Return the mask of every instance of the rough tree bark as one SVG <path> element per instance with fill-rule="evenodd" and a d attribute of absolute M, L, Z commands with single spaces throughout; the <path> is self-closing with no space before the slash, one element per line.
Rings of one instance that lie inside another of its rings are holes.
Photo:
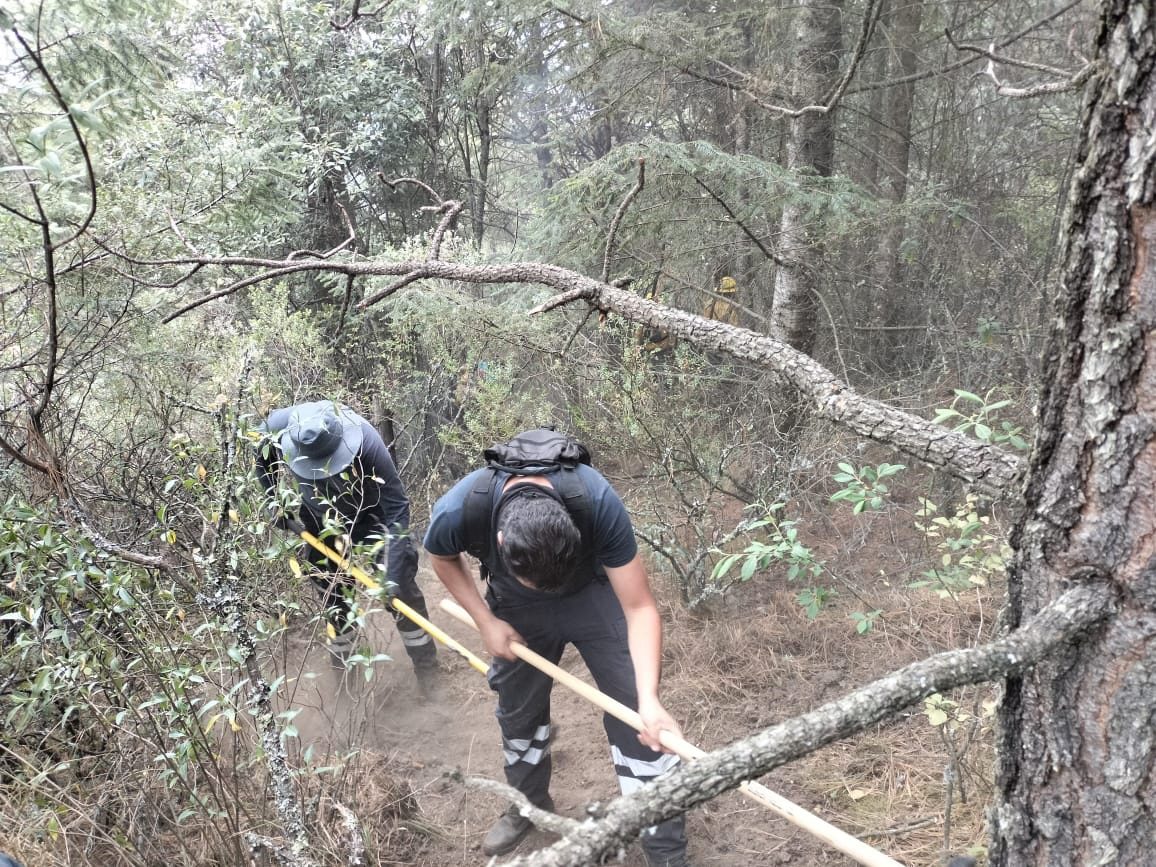
<path fill-rule="evenodd" d="M 889 35 L 893 53 L 888 71 L 888 77 L 900 79 L 902 83 L 887 91 L 876 159 L 879 165 L 877 176 L 880 196 L 898 211 L 906 199 L 911 148 L 911 127 L 916 85 L 913 77 L 917 70 L 917 48 L 923 12 L 923 0 L 906 0 L 895 6 L 891 14 Z M 925 297 L 904 284 L 900 256 L 906 221 L 902 213 L 891 213 L 884 220 L 872 269 L 875 319 L 886 327 L 903 327 L 916 325 L 927 316 Z M 884 331 L 879 361 L 892 370 L 914 363 L 909 343 L 914 331 Z"/>
<path fill-rule="evenodd" d="M 812 358 L 771 337 L 656 303 L 633 293 L 557 266 L 535 263 L 471 265 L 435 260 L 396 262 L 385 261 L 275 260 L 244 257 L 192 257 L 144 264 L 168 266 L 183 265 L 198 269 L 209 264 L 256 268 L 260 271 L 216 292 L 187 303 L 165 317 L 166 323 L 204 304 L 269 279 L 312 270 L 363 276 L 396 276 L 401 279 L 357 305 L 363 309 L 382 300 L 400 288 L 421 279 L 436 278 L 473 283 L 522 283 L 548 285 L 562 293 L 539 309 L 543 310 L 583 300 L 602 310 L 614 312 L 633 322 L 664 330 L 700 348 L 721 351 L 774 372 L 783 384 L 796 389 L 808 403 L 811 412 L 868 438 L 887 444 L 909 457 L 946 472 L 977 490 L 999 498 L 1015 497 L 1024 467 L 1018 456 L 860 394 Z"/>
<path fill-rule="evenodd" d="M 1033 454 L 1025 509 L 1011 536 L 1015 552 L 1007 617 L 1012 627 L 1025 622 L 1065 588 L 1099 578 L 1114 582 L 1123 601 L 1120 612 L 1082 645 L 1056 651 L 1031 672 L 1009 680 L 1000 716 L 998 799 L 993 812 L 992 865 L 1150 864 L 1156 831 L 1156 742 L 1152 725 L 1156 710 L 1156 431 L 1156 207 L 1156 24 L 1153 0 L 1106 0 L 1097 44 L 1098 68 L 1086 94 L 1077 172 L 1070 197 L 1058 318 L 1043 366 L 1045 381 L 1040 400 L 1040 434 Z"/>
<path fill-rule="evenodd" d="M 599 820 L 589 819 L 550 848 L 508 862 L 507 867 L 572 867 L 600 863 L 603 854 L 630 842 L 639 830 L 698 805 L 736 787 L 742 780 L 755 777 L 887 718 L 934 692 L 966 684 L 988 681 L 1011 672 L 1023 671 L 1058 648 L 1075 645 L 1097 623 L 1117 609 L 1112 587 L 1088 583 L 1073 589 L 1047 607 L 1024 628 L 982 647 L 945 652 L 908 666 L 803 715 L 785 721 L 687 764 L 631 795 L 613 800 Z"/>
<path fill-rule="evenodd" d="M 814 232 L 807 222 L 814 217 L 803 202 L 791 201 L 783 207 L 777 248 L 785 263 L 777 269 L 770 321 L 770 333 L 801 352 L 809 353 L 813 347 L 816 330 L 815 273 L 810 263 L 820 257 Z M 795 99 L 799 105 L 821 104 L 836 85 L 841 34 L 842 1 L 802 0 L 796 12 L 795 35 L 797 47 L 793 71 Z M 791 170 L 826 177 L 831 174 L 834 154 L 834 111 L 804 113 L 792 118 L 787 147 L 787 165 Z"/>

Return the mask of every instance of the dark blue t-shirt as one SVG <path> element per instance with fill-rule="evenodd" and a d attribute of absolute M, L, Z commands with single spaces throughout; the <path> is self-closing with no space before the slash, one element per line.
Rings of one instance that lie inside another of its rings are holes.
<path fill-rule="evenodd" d="M 638 551 L 629 516 L 620 498 L 606 479 L 597 471 L 583 463 L 575 469 L 587 492 L 593 514 L 592 527 L 596 573 L 591 578 L 604 576 L 603 567 L 618 568 L 631 562 Z M 437 501 L 433 509 L 423 545 L 432 555 L 451 556 L 465 552 L 468 547 L 464 532 L 464 504 L 476 481 L 490 470 L 480 469 L 466 476 Z M 551 598 L 557 595 L 529 589 L 508 574 L 497 551 L 496 539 L 490 538 L 490 554 L 485 564 L 490 574 L 490 580 L 506 594 L 528 599 Z M 499 472 L 493 491 L 492 509 L 496 507 L 509 474 Z M 490 530 L 496 534 L 496 527 Z"/>

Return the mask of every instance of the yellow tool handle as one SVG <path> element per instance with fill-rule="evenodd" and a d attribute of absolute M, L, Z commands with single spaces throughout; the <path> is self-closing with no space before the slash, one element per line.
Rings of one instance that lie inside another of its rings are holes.
<path fill-rule="evenodd" d="M 868 867 L 903 867 L 899 862 L 829 823 L 802 807 L 777 794 L 756 782 L 743 782 L 739 788 L 745 795 Z M 510 645 L 515 656 L 545 673 L 593 703 L 607 713 L 639 731 L 643 728 L 641 718 L 637 712 L 608 696 L 516 641 Z M 680 736 L 664 730 L 659 735 L 663 746 L 685 759 L 691 760 L 703 757 L 706 753 Z M 440 607 L 456 619 L 476 629 L 476 625 L 468 613 L 453 601 L 446 599 L 441 601 Z"/>
<path fill-rule="evenodd" d="M 488 668 L 486 663 L 403 601 L 393 597 L 388 603 L 397 611 L 420 627 L 434 638 L 462 657 L 476 670 L 483 674 L 487 674 Z M 380 592 L 381 585 L 349 560 L 303 528 L 293 527 L 305 542 L 339 566 L 344 569 L 369 591 Z"/>

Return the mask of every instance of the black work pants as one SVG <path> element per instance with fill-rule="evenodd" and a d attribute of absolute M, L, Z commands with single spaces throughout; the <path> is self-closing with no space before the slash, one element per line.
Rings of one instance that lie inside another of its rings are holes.
<path fill-rule="evenodd" d="M 355 580 L 322 553 L 307 544 L 301 550 L 310 568 L 309 576 L 322 597 L 327 621 L 336 635 L 341 636 L 353 630 L 352 603 L 357 590 Z M 410 535 L 392 533 L 375 557 L 375 578 L 383 582 L 388 578 L 396 583 L 398 588 L 396 598 L 407 604 L 424 617 L 428 616 L 424 597 L 417 583 L 418 555 Z M 436 664 L 436 648 L 430 635 L 395 610 L 390 608 L 405 650 L 416 668 L 431 667 Z M 366 539 L 355 539 L 358 543 Z"/>
<path fill-rule="evenodd" d="M 628 646 L 625 616 L 610 584 L 595 580 L 587 588 L 570 595 L 527 603 L 520 599 L 505 599 L 492 587 L 486 597 L 496 616 L 512 625 L 526 641 L 528 647 L 557 664 L 567 643 L 575 645 L 601 692 L 633 709 L 638 707 L 633 665 Z M 553 679 L 522 661 L 495 658 L 487 677 L 498 698 L 497 718 L 500 724 L 507 782 L 539 807 L 547 802 L 552 767 L 550 755 L 550 697 Z M 654 751 L 640 744 L 635 730 L 606 713 L 603 722 L 621 791 L 626 795 L 679 764 L 677 756 Z M 680 816 L 643 831 L 641 843 L 652 864 L 679 863 L 686 850 L 684 818 Z"/>

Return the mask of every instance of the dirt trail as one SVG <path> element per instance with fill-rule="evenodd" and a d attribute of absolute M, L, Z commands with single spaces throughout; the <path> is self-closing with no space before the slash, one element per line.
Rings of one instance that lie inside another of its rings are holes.
<path fill-rule="evenodd" d="M 479 849 L 487 828 L 506 805 L 495 795 L 478 792 L 449 777 L 453 771 L 503 780 L 493 694 L 482 676 L 451 651 L 439 650 L 444 682 L 439 697 L 423 703 L 419 698 L 413 673 L 391 620 L 383 613 L 375 613 L 363 636 L 374 652 L 392 657 L 372 664 L 373 679 L 365 681 L 363 667 L 348 675 L 334 670 L 321 643 L 311 636 L 291 641 L 282 665 L 292 681 L 291 706 L 301 710 L 294 720 L 301 751 L 311 748 L 314 765 L 331 764 L 333 759 L 358 748 L 388 757 L 391 770 L 403 772 L 417 794 L 423 840 L 411 857 L 389 863 L 421 865 L 483 865 L 491 862 Z M 786 864 L 844 865 L 853 863 L 737 794 L 730 794 L 692 812 L 688 818 L 691 857 L 698 867 L 737 867 Z M 589 804 L 618 796 L 599 710 L 559 685 L 554 691 L 552 715 L 559 732 L 553 745 L 554 772 L 552 791 L 558 813 L 580 819 Z M 683 724 L 689 738 L 707 749 L 732 740 L 746 732 L 725 730 L 737 723 L 733 714 L 707 700 L 670 708 Z M 477 635 L 441 612 L 436 605 L 447 594 L 424 564 L 419 579 L 435 622 L 484 658 Z M 698 689 L 694 665 L 670 666 L 665 688 L 668 699 Z M 763 780 L 773 789 L 813 810 L 814 798 L 797 787 L 798 769 Z M 785 710 L 790 701 L 774 702 L 774 690 L 756 698 L 756 704 L 733 708 L 734 713 L 765 726 L 769 707 Z M 560 665 L 589 682 L 590 678 L 576 652 L 569 648 Z M 556 838 L 536 831 L 519 846 L 518 855 L 535 850 Z M 615 862 L 630 867 L 645 867 L 640 849 L 635 844 Z M 678 642 L 668 642 L 677 655 Z M 695 626 L 688 620 L 680 628 Z"/>
<path fill-rule="evenodd" d="M 364 680 L 365 665 L 345 674 L 334 669 L 322 644 L 312 636 L 293 640 L 284 660 L 284 670 L 294 681 L 288 704 L 301 712 L 293 719 L 302 752 L 311 747 L 316 765 L 355 749 L 372 750 L 407 768 L 420 804 L 422 822 L 435 831 L 422 863 L 482 865 L 490 860 L 479 850 L 484 833 L 506 805 L 496 796 L 471 790 L 446 776 L 454 771 L 503 780 L 498 726 L 494 714 L 494 697 L 483 676 L 450 650 L 439 648 L 444 683 L 434 700 L 420 700 L 412 668 L 391 620 L 385 613 L 373 613 L 363 637 L 374 653 L 392 657 L 372 664 L 372 680 Z M 554 769 L 552 791 L 558 813 L 580 818 L 589 802 L 617 797 L 618 792 L 598 709 L 559 686 L 551 699 L 558 732 L 552 750 Z M 433 621 L 485 659 L 477 635 L 441 612 L 436 605 L 447 593 L 424 565 L 419 578 Z M 578 655 L 569 650 L 560 664 L 580 677 L 590 680 Z M 552 835 L 535 832 L 516 851 L 529 852 L 555 839 Z M 630 867 L 645 865 L 640 852 L 632 851 L 620 863 Z"/>

